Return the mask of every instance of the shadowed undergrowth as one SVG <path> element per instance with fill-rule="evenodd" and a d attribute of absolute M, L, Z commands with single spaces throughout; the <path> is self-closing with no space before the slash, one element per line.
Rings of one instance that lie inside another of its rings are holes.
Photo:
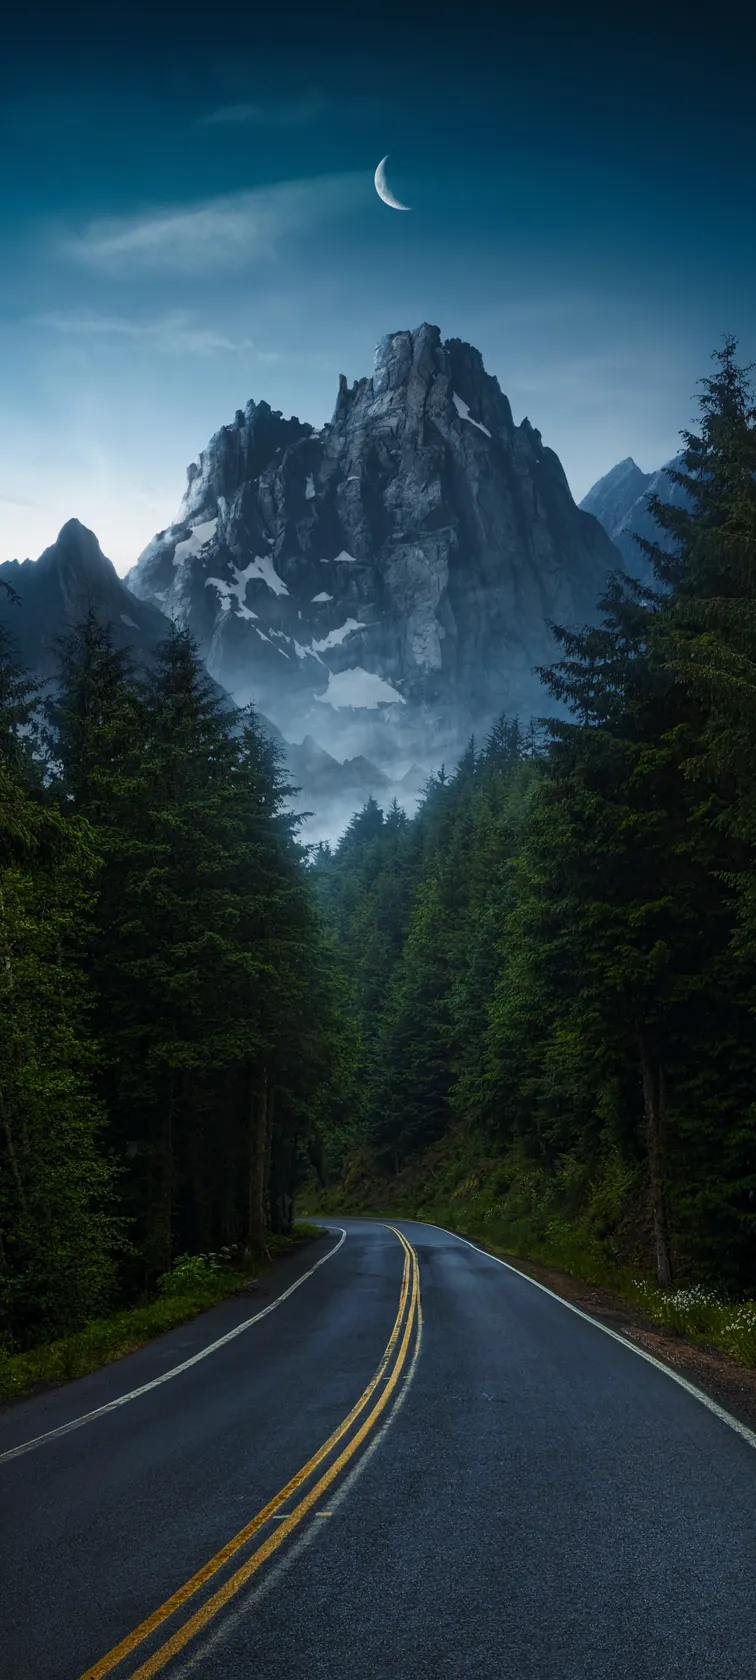
<path fill-rule="evenodd" d="M 74 1334 L 15 1354 L 0 1353 L 0 1402 L 19 1398 L 37 1388 L 56 1385 L 88 1374 L 140 1348 L 150 1340 L 182 1324 L 225 1299 L 243 1292 L 259 1277 L 269 1272 L 276 1259 L 323 1234 L 316 1225 L 297 1223 L 291 1237 L 269 1236 L 266 1240 L 271 1260 L 233 1259 L 228 1250 L 219 1255 L 180 1256 L 160 1281 L 156 1295 L 134 1306 L 93 1321 Z"/>

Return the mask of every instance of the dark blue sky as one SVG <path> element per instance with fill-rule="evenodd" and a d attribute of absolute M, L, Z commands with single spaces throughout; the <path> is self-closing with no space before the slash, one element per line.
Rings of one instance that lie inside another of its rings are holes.
<path fill-rule="evenodd" d="M 594 7 L 480 5 L 284 6 L 269 0 L 266 9 L 211 6 L 41 9 L 7 38 L 0 80 L 3 257 L 0 267 L 0 482 L 1 558 L 38 552 L 73 513 L 92 526 L 122 571 L 176 510 L 188 461 L 250 395 L 320 424 L 331 414 L 340 370 L 352 379 L 370 371 L 376 338 L 425 319 L 478 345 L 520 417 L 526 413 L 561 457 L 577 498 L 620 457 L 631 454 L 648 470 L 673 453 L 694 412 L 695 387 L 725 331 L 738 335 L 744 360 L 756 355 L 753 116 L 756 51 L 744 8 Z M 372 189 L 374 166 L 389 152 L 389 180 L 412 214 L 389 210 Z"/>

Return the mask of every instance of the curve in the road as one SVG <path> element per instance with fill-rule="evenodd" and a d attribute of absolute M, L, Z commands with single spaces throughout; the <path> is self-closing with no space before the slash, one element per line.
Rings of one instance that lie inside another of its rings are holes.
<path fill-rule="evenodd" d="M 740 1680 L 754 1672 L 754 1442 L 658 1359 L 624 1359 L 634 1344 L 474 1242 L 431 1224 L 343 1219 L 349 1241 L 286 1306 L 188 1371 L 182 1380 L 2 1468 L 0 1668 L 15 1680 L 133 1680 L 242 1680 L 263 1674 L 305 1680 L 369 1675 L 371 1680 L 576 1680 Z M 216 1307 L 187 1331 L 171 1332 L 123 1363 L 31 1401 L 0 1420 L 7 1448 L 133 1389 L 237 1325 L 250 1308 L 240 1300 Z M 281 1291 L 313 1263 L 302 1255 L 279 1272 Z M 423 1296 L 420 1358 L 420 1311 L 413 1281 L 416 1260 Z"/>
<path fill-rule="evenodd" d="M 160 1375 L 103 1405 L 0 1453 L 0 1464 L 19 1457 L 76 1430 L 142 1396 L 176 1377 L 221 1348 L 274 1311 L 299 1287 L 339 1251 L 346 1238 L 346 1229 L 336 1227 L 342 1231 L 339 1242 L 312 1267 L 285 1290 L 269 1305 L 193 1355 Z"/>
<path fill-rule="evenodd" d="M 82 1675 L 79 1680 L 103 1680 L 233 1559 L 267 1523 L 277 1520 L 281 1523 L 173 1635 L 131 1674 L 131 1680 L 152 1680 L 195 1636 L 199 1634 L 281 1546 L 312 1511 L 370 1437 L 389 1406 L 408 1363 L 410 1375 L 418 1355 L 421 1319 L 418 1259 L 413 1247 L 396 1227 L 389 1226 L 404 1248 L 405 1259 L 398 1310 L 392 1331 L 377 1370 L 356 1403 L 331 1436 L 273 1499 L 170 1598 Z M 281 1509 L 330 1457 L 333 1461 L 291 1510 L 282 1514 Z M 331 1457 L 345 1437 L 350 1437 L 335 1459 Z M 371 1406 L 354 1433 L 350 1433 L 367 1407 Z M 379 1384 L 382 1390 L 370 1406 Z"/>
<path fill-rule="evenodd" d="M 478 1254 L 495 1262 L 549 1296 L 554 1300 L 655 1367 L 689 1393 L 756 1449 L 756 1433 L 720 1406 L 714 1400 L 668 1365 L 657 1359 L 650 1353 L 550 1289 L 502 1259 L 456 1233 L 428 1221 L 417 1221 L 452 1236 Z"/>

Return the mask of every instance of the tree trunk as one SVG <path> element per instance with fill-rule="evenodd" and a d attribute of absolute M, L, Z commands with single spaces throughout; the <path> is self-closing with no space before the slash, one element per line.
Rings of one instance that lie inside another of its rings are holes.
<path fill-rule="evenodd" d="M 271 1086 L 268 1090 L 267 1098 L 265 1150 L 265 1163 L 263 1189 L 263 1205 L 266 1227 L 272 1227 L 271 1208 L 271 1165 L 273 1141 L 273 1126 L 275 1099 L 275 1088 Z"/>
<path fill-rule="evenodd" d="M 222 1165 L 219 1192 L 221 1243 L 229 1245 L 244 1240 L 246 1225 L 244 1183 L 244 1134 L 240 1137 L 239 1121 L 243 1121 L 245 1087 L 236 1070 L 228 1070 L 224 1077 L 223 1091 L 225 1112 L 228 1117 L 227 1143 L 227 1155 Z"/>
<path fill-rule="evenodd" d="M 666 1084 L 664 1068 L 650 1050 L 647 1040 L 642 1037 L 639 1042 L 643 1087 L 649 1171 L 650 1206 L 654 1237 L 658 1281 L 664 1288 L 672 1284 L 672 1274 L 665 1190 L 665 1130 Z"/>
<path fill-rule="evenodd" d="M 174 1113 L 176 1099 L 175 1072 L 171 1069 L 168 1076 L 168 1088 L 155 1119 L 156 1133 L 149 1156 L 146 1260 L 147 1274 L 150 1280 L 170 1268 L 172 1257 L 174 1168 L 173 1153 Z"/>
<path fill-rule="evenodd" d="M 256 1078 L 254 1070 L 250 1066 L 249 1073 L 248 1195 L 248 1242 L 253 1253 L 261 1253 L 264 1249 L 265 1221 L 265 1186 L 267 1155 L 268 1106 L 267 1072 L 263 1068 L 261 1077 Z"/>
<path fill-rule="evenodd" d="M 293 1219 L 293 1205 L 298 1137 L 296 1122 L 291 1115 L 284 1112 L 277 1125 L 272 1139 L 271 1166 L 269 1183 L 271 1226 L 276 1235 L 291 1235 Z"/>
<path fill-rule="evenodd" d="M 176 1169 L 180 1193 L 176 1201 L 175 1213 L 176 1243 L 180 1250 L 205 1252 L 216 1247 L 212 1213 L 212 1174 L 206 1159 L 205 1136 L 204 1082 L 200 1075 L 191 1078 L 183 1071 L 179 1076 L 181 1120 L 179 1141 L 182 1147 Z"/>
<path fill-rule="evenodd" d="M 3 1127 L 10 1166 L 22 1212 L 26 1217 L 27 1207 L 23 1182 L 18 1164 L 11 1123 L 0 1091 L 0 1106 L 3 1118 Z M 8 943 L 4 933 L 3 940 L 3 961 L 6 978 L 7 990 L 13 1007 L 15 1001 L 15 994 L 14 978 Z M 5 930 L 6 916 L 4 895 L 0 886 L 0 922 Z"/>
<path fill-rule="evenodd" d="M 20 1171 L 15 1150 L 11 1124 L 6 1111 L 2 1094 L 0 1091 L 0 1111 L 10 1167 L 16 1190 L 21 1211 L 25 1218 L 28 1214 L 28 1210 L 22 1177 Z"/>

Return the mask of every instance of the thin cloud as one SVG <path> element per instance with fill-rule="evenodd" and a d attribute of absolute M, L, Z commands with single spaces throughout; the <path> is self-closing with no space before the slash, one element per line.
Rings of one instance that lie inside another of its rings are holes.
<path fill-rule="evenodd" d="M 72 259 L 98 269 L 118 273 L 140 269 L 197 274 L 230 269 L 264 261 L 275 255 L 282 238 L 302 231 L 319 222 L 346 213 L 368 197 L 369 180 L 363 172 L 358 172 L 285 182 L 247 192 L 221 196 L 185 207 L 153 209 L 139 216 L 96 221 L 62 242 L 65 253 Z"/>
<path fill-rule="evenodd" d="M 35 324 L 63 334 L 87 337 L 123 337 L 153 343 L 157 348 L 170 352 L 205 354 L 220 351 L 254 351 L 254 341 L 248 338 L 234 339 L 214 329 L 196 325 L 190 312 L 173 311 L 153 321 L 137 321 L 117 316 L 108 316 L 96 313 L 67 315 L 54 313 L 35 317 Z"/>
<path fill-rule="evenodd" d="M 311 367 L 323 372 L 333 372 L 338 365 L 335 361 L 316 353 L 303 350 L 259 349 L 250 337 L 235 338 L 217 330 L 197 325 L 190 311 L 173 311 L 151 321 L 131 319 L 94 312 L 84 313 L 48 313 L 29 317 L 33 325 L 65 335 L 87 338 L 121 338 L 146 342 L 165 352 L 204 354 L 218 352 L 251 353 L 256 362 L 267 364 L 293 364 Z"/>
<path fill-rule="evenodd" d="M 328 104 L 323 95 L 314 90 L 296 99 L 269 103 L 254 101 L 225 105 L 195 119 L 196 126 L 228 128 L 239 127 L 261 127 L 273 129 L 284 129 L 302 127 L 315 120 L 325 112 Z"/>

